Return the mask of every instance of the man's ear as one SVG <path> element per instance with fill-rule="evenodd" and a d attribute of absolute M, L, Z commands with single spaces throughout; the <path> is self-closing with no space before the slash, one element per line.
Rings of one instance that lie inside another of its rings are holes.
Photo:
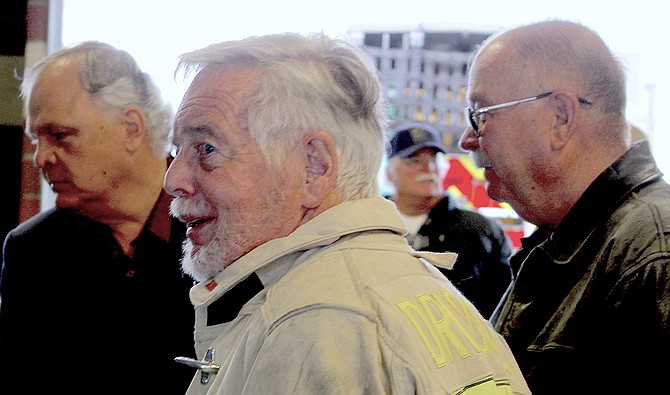
<path fill-rule="evenodd" d="M 146 138 L 145 133 L 145 119 L 143 111 L 138 106 L 128 106 L 123 111 L 123 122 L 125 126 L 126 136 L 126 149 L 130 152 L 135 152 L 141 145 L 144 138 Z"/>
<path fill-rule="evenodd" d="M 393 184 L 397 183 L 396 182 L 396 174 L 397 172 L 395 160 L 396 160 L 396 157 L 389 157 L 387 161 L 386 169 L 385 169 L 387 180 Z"/>
<path fill-rule="evenodd" d="M 331 134 L 323 131 L 313 131 L 306 134 L 303 138 L 305 157 L 305 172 L 303 186 L 303 194 L 304 198 L 303 205 L 308 209 L 317 207 L 323 203 L 335 188 L 337 173 L 337 155 L 336 144 Z"/>
<path fill-rule="evenodd" d="M 578 104 L 578 99 L 576 96 L 558 92 L 557 91 L 551 99 L 551 102 L 554 107 L 554 124 L 551 142 L 552 148 L 556 150 L 564 147 L 567 143 L 574 132 L 574 125 Z"/>

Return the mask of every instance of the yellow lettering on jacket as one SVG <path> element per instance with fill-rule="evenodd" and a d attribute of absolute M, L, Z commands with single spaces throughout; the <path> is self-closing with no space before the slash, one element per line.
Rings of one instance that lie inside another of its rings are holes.
<path fill-rule="evenodd" d="M 468 358 L 473 352 L 487 354 L 492 351 L 504 362 L 501 352 L 495 340 L 495 335 L 492 329 L 476 315 L 475 311 L 462 299 L 445 290 L 439 293 L 423 294 L 417 295 L 414 301 L 404 300 L 395 303 L 410 321 L 431 355 L 437 367 L 443 367 L 449 362 L 453 362 L 457 355 L 462 359 Z"/>

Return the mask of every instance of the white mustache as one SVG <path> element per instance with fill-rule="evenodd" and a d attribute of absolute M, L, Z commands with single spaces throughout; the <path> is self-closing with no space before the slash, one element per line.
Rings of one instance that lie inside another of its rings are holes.
<path fill-rule="evenodd" d="M 213 212 L 209 208 L 209 206 L 204 203 L 196 202 L 196 201 L 183 198 L 179 197 L 175 197 L 171 202 L 170 207 L 170 214 L 174 217 L 180 219 L 186 216 L 192 216 L 197 217 L 204 213 Z"/>
<path fill-rule="evenodd" d="M 439 177 L 438 175 L 430 173 L 421 173 L 415 177 L 415 181 L 418 182 L 430 181 L 435 183 L 439 183 L 440 182 Z"/>

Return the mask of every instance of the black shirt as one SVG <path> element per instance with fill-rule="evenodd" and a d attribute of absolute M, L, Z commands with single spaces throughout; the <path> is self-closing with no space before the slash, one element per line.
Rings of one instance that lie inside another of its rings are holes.
<path fill-rule="evenodd" d="M 173 361 L 176 356 L 194 356 L 194 312 L 187 293 L 194 282 L 180 271 L 181 245 L 185 232 L 184 224 L 167 216 L 167 201 L 164 196 L 161 205 L 134 243 L 135 251 L 132 259 L 123 253 L 108 226 L 88 219 L 70 210 L 53 210 L 39 214 L 10 232 L 5 240 L 3 270 L 0 280 L 0 394 L 67 393 L 184 394 L 194 374 L 192 370 Z"/>

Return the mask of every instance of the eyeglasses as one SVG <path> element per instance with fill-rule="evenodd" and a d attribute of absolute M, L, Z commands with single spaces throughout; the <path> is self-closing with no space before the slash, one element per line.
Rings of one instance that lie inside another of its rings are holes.
<path fill-rule="evenodd" d="M 478 109 L 473 111 L 470 107 L 465 107 L 465 113 L 474 132 L 474 136 L 478 136 L 480 134 L 479 123 L 479 117 L 482 115 L 491 111 L 514 106 L 548 97 L 555 92 L 551 91 L 535 96 L 523 99 L 507 102 Z M 585 98 L 578 97 L 578 101 L 583 104 L 591 105 L 593 103 Z"/>

